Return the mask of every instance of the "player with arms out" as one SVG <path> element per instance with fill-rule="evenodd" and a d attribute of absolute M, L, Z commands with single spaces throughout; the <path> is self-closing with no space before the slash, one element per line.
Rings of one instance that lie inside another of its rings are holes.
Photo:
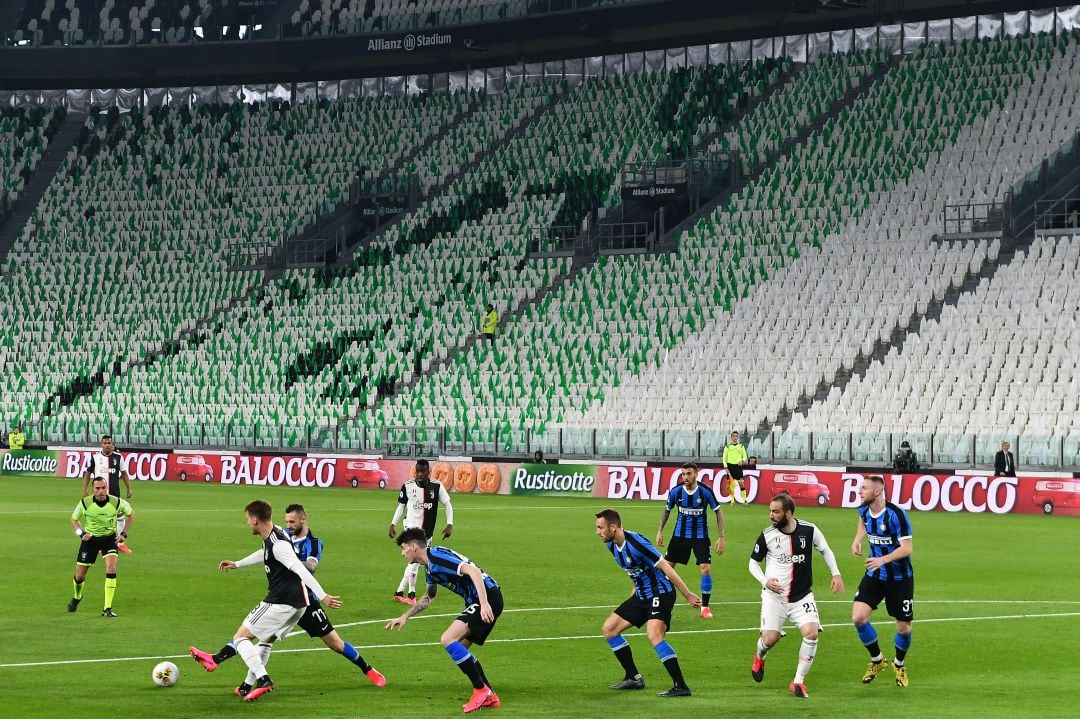
<path fill-rule="evenodd" d="M 670 545 L 664 558 L 670 565 L 687 564 L 692 550 L 701 574 L 701 617 L 712 620 L 713 614 L 709 606 L 713 583 L 711 573 L 711 551 L 707 515 L 707 510 L 713 510 L 717 516 L 718 536 L 715 546 L 718 555 L 722 555 L 725 547 L 725 522 L 722 509 L 711 488 L 698 482 L 698 466 L 692 463 L 685 463 L 681 469 L 681 483 L 671 489 L 660 522 L 656 538 L 656 547 L 664 547 L 663 530 L 673 508 L 677 508 L 678 514 Z"/>
<path fill-rule="evenodd" d="M 811 548 L 819 551 L 831 573 L 831 589 L 833 593 L 844 591 L 844 584 L 834 555 L 821 531 L 815 525 L 794 518 L 795 503 L 788 494 L 782 493 L 772 498 L 769 513 L 771 525 L 760 534 L 750 555 L 749 570 L 762 587 L 761 630 L 751 670 L 752 677 L 757 683 L 764 679 L 766 653 L 780 640 L 782 627 L 788 619 L 799 627 L 802 637 L 796 674 L 789 688 L 797 698 L 809 698 L 804 681 L 816 654 L 820 621 L 813 592 L 812 561 Z M 766 565 L 764 572 L 759 564 L 763 561 Z"/>
<path fill-rule="evenodd" d="M 132 497 L 132 491 L 129 477 L 123 469 L 123 457 L 115 448 L 111 435 L 106 434 L 101 437 L 100 444 L 101 450 L 92 454 L 83 475 L 82 493 L 84 497 L 90 495 L 89 488 L 93 480 L 97 478 L 105 479 L 108 486 L 108 492 L 110 496 L 121 497 L 120 484 L 122 480 L 126 491 L 125 496 L 129 501 Z M 118 551 L 125 553 L 132 553 L 124 540 L 125 534 L 125 518 L 121 516 L 118 520 L 117 528 L 119 536 L 117 547 Z"/>
<path fill-rule="evenodd" d="M 691 696 L 691 691 L 684 680 L 676 653 L 666 641 L 666 632 L 670 629 L 672 609 L 675 603 L 675 589 L 683 594 L 690 605 L 696 608 L 701 605 L 701 599 L 694 595 L 672 567 L 643 535 L 622 528 L 620 515 L 613 509 L 606 509 L 596 514 L 596 533 L 611 552 L 615 560 L 631 579 L 635 591 L 606 620 L 602 629 L 603 635 L 625 671 L 624 679 L 609 688 L 616 690 L 636 690 L 644 688 L 645 683 L 634 662 L 630 646 L 622 634 L 627 628 L 646 626 L 648 638 L 673 681 L 672 688 L 658 694 L 661 698 Z"/>
<path fill-rule="evenodd" d="M 851 548 L 853 555 L 861 557 L 863 539 L 868 538 L 870 551 L 865 563 L 866 572 L 861 581 L 853 602 L 852 619 L 859 637 L 870 654 L 870 662 L 862 680 L 866 685 L 890 665 L 879 647 L 877 632 L 868 619 L 884 598 L 887 611 L 896 621 L 894 670 L 896 686 L 908 687 L 905 660 L 911 641 L 914 584 L 912 564 L 912 530 L 906 511 L 885 499 L 885 482 L 882 476 L 866 476 L 860 486 L 861 503 L 856 533 Z"/>
<path fill-rule="evenodd" d="M 450 538 L 453 530 L 453 510 L 447 490 L 440 482 L 430 479 L 430 465 L 426 459 L 419 459 L 415 466 L 415 477 L 403 485 L 398 496 L 398 504 L 389 527 L 389 537 L 394 540 L 397 535 L 397 525 L 404 515 L 403 529 L 423 528 L 430 544 L 438 519 L 438 504 L 442 504 L 445 509 L 447 522 L 442 532 L 442 539 Z M 415 602 L 415 590 L 420 564 L 408 563 L 393 599 L 408 604 Z"/>
<path fill-rule="evenodd" d="M 305 565 L 300 561 L 289 539 L 282 530 L 272 524 L 272 505 L 262 500 L 256 500 L 245 506 L 246 523 L 253 534 L 262 537 L 263 547 L 239 561 L 222 560 L 217 568 L 222 572 L 237 568 L 255 565 L 262 561 L 268 581 L 268 592 L 264 600 L 251 611 L 234 634 L 233 640 L 213 656 L 192 646 L 188 649 L 194 660 L 211 673 L 222 662 L 238 653 L 249 668 L 249 677 L 254 677 L 254 684 L 245 692 L 245 685 L 238 686 L 233 692 L 244 701 L 252 701 L 276 688 L 265 667 L 273 641 L 284 637 L 299 623 L 310 603 L 309 591 L 323 604 L 331 608 L 341 608 L 341 598 L 327 594 Z M 262 640 L 257 647 L 252 640 Z"/>
<path fill-rule="evenodd" d="M 500 585 L 468 558 L 446 547 L 437 546 L 429 547 L 429 537 L 422 528 L 404 529 L 396 540 L 403 556 L 410 564 L 425 565 L 427 590 L 404 614 L 386 624 L 386 630 L 403 628 L 408 619 L 423 611 L 434 601 L 439 584 L 464 598 L 465 610 L 453 620 L 440 639 L 442 646 L 473 685 L 472 697 L 463 706 L 464 713 L 471 713 L 483 708 L 499 708 L 501 704 L 479 662 L 469 650 L 473 644 L 483 645 L 503 610 L 503 599 Z"/>
<path fill-rule="evenodd" d="M 89 567 L 95 563 L 99 553 L 104 557 L 106 569 L 104 609 L 101 616 L 112 618 L 117 616 L 112 607 L 117 581 L 118 543 L 123 541 L 133 523 L 134 511 L 126 500 L 108 494 L 108 484 L 105 478 L 95 478 L 92 482 L 92 496 L 82 498 L 76 506 L 70 518 L 71 522 L 80 541 L 74 574 L 74 594 L 67 606 L 68 612 L 75 612 L 83 596 L 83 586 Z M 127 519 L 126 530 L 117 535 L 118 520 L 122 517 Z"/>

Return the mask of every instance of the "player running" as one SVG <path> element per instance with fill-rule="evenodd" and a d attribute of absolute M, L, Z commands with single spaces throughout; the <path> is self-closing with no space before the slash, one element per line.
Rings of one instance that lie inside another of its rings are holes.
<path fill-rule="evenodd" d="M 844 586 L 835 557 L 821 531 L 815 525 L 794 518 L 795 503 L 787 493 L 781 493 L 771 499 L 769 512 L 771 525 L 760 533 L 751 554 L 748 570 L 762 586 L 761 630 L 750 673 L 755 682 L 760 682 L 764 679 L 766 654 L 780 639 L 783 626 L 788 619 L 799 627 L 802 637 L 796 674 L 789 688 L 797 698 L 809 698 L 805 680 L 816 654 L 820 623 L 813 588 L 811 548 L 819 551 L 831 573 L 831 589 L 833 593 L 843 592 Z M 763 572 L 760 565 L 764 559 L 766 566 Z"/>

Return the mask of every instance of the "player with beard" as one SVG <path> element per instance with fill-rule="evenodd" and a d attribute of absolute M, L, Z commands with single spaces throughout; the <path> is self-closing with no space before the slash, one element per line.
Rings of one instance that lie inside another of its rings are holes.
<path fill-rule="evenodd" d="M 813 592 L 812 559 L 811 549 L 819 550 L 832 575 L 831 587 L 832 593 L 843 592 L 844 586 L 835 557 L 821 531 L 815 525 L 794 518 L 795 503 L 787 493 L 780 493 L 770 501 L 770 526 L 759 535 L 749 560 L 749 571 L 762 586 L 761 630 L 751 670 L 752 678 L 759 683 L 764 677 L 766 653 L 780 640 L 782 627 L 788 619 L 799 627 L 802 637 L 797 670 L 789 688 L 797 698 L 809 698 L 804 681 L 816 654 L 820 621 Z M 763 572 L 760 564 L 764 559 L 766 566 Z"/>
<path fill-rule="evenodd" d="M 904 662 L 911 642 L 914 585 L 912 563 L 912 529 L 905 510 L 885 499 L 885 482 L 882 476 L 868 476 L 863 479 L 860 489 L 861 504 L 856 534 L 851 547 L 853 555 L 861 557 L 863 537 L 868 539 L 870 550 L 865 562 L 866 572 L 861 581 L 853 602 L 852 619 L 859 637 L 870 654 L 871 660 L 862 678 L 864 685 L 871 682 L 890 664 L 879 648 L 877 632 L 869 620 L 871 613 L 884 598 L 888 614 L 896 619 L 894 672 L 897 686 L 908 687 L 908 679 Z"/>

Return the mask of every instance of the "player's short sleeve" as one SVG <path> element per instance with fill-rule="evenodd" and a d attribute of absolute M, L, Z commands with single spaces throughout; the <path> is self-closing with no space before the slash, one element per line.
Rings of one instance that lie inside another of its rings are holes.
<path fill-rule="evenodd" d="M 704 485 L 700 485 L 704 490 L 704 497 L 710 509 L 715 510 L 719 508 L 720 504 L 716 497 L 715 492 L 710 488 Z"/>
<path fill-rule="evenodd" d="M 763 531 L 757 539 L 750 555 L 752 560 L 756 562 L 759 562 L 765 559 L 767 555 L 767 545 Z"/>
<path fill-rule="evenodd" d="M 912 529 L 906 511 L 897 506 L 891 514 L 891 528 L 895 535 L 900 539 L 910 539 L 912 536 Z"/>
<path fill-rule="evenodd" d="M 439 486 L 439 492 L 438 501 L 443 504 L 446 505 L 450 504 L 450 496 L 445 486 L 441 483 L 436 482 Z"/>
<path fill-rule="evenodd" d="M 634 536 L 627 533 L 627 542 L 633 549 L 643 563 L 647 563 L 650 566 L 655 566 L 663 557 L 649 541 L 640 535 Z"/>
<path fill-rule="evenodd" d="M 400 489 L 398 496 L 398 503 L 404 505 L 408 503 L 408 497 L 405 485 L 403 485 Z"/>
<path fill-rule="evenodd" d="M 670 510 L 674 508 L 677 502 L 677 498 L 680 487 L 678 485 L 669 490 L 666 505 L 666 509 L 670 511 Z"/>
<path fill-rule="evenodd" d="M 316 559 L 317 560 L 321 560 L 321 556 L 323 552 L 323 543 L 321 539 L 309 535 L 309 552 L 308 556 Z"/>
<path fill-rule="evenodd" d="M 438 547 L 434 547 L 429 549 L 428 555 L 430 564 L 429 571 L 441 571 L 444 573 L 461 576 L 460 567 L 464 562 L 462 559 L 451 551 Z"/>

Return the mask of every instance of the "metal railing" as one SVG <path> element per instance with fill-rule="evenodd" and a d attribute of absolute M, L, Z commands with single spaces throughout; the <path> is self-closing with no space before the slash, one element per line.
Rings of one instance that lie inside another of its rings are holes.
<path fill-rule="evenodd" d="M 943 209 L 943 234 L 948 235 L 957 235 L 981 233 L 1003 232 L 1006 222 L 1006 207 L 1000 203 L 964 203 L 962 204 L 946 204 Z"/>
<path fill-rule="evenodd" d="M 1035 230 L 1072 230 L 1080 233 L 1080 196 L 1076 196 L 1035 202 Z"/>
<path fill-rule="evenodd" d="M 101 434 L 110 433 L 121 448 L 199 447 L 209 449 L 309 450 L 380 454 L 387 456 L 439 456 L 530 455 L 538 450 L 551 457 L 588 460 L 657 460 L 661 461 L 720 460 L 731 430 L 698 430 L 599 428 L 555 428 L 545 431 L 503 429 L 489 425 L 473 427 L 389 426 L 373 429 L 326 424 L 293 425 L 252 422 L 200 423 L 112 423 L 54 419 L 21 424 L 31 444 L 96 445 Z M 902 441 L 908 441 L 921 468 L 965 468 L 990 465 L 1002 441 L 1010 441 L 1019 465 L 1029 470 L 1080 469 L 1080 435 L 1029 435 L 917 433 L 740 432 L 747 451 L 761 463 L 821 464 L 892 467 Z"/>

